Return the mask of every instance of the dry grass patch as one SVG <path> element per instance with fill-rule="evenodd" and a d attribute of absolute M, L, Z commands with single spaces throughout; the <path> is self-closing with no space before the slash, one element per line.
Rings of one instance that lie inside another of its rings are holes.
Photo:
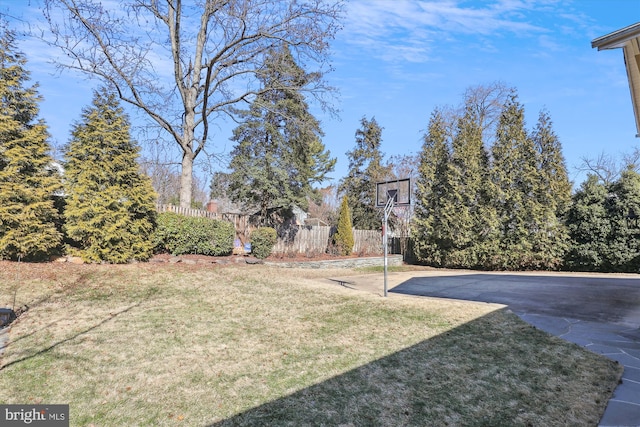
<path fill-rule="evenodd" d="M 483 425 L 596 425 L 622 369 L 614 363 L 536 330 L 510 314 L 491 305 L 410 298 L 385 298 L 318 283 L 315 278 L 333 276 L 335 272 L 252 267 L 220 267 L 137 264 L 120 266 L 0 263 L 0 304 L 10 304 L 17 288 L 17 305 L 29 304 L 32 308 L 13 325 L 0 372 L 0 401 L 4 403 L 70 403 L 72 425 L 258 425 Z"/>

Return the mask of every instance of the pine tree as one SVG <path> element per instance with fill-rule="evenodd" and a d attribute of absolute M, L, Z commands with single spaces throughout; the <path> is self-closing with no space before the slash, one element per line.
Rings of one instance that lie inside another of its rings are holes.
<path fill-rule="evenodd" d="M 49 152 L 47 127 L 44 121 L 36 119 L 39 113 L 38 104 L 42 99 L 37 92 L 37 85 L 25 87 L 29 77 L 23 53 L 17 51 L 14 32 L 0 27 L 0 230 L 0 259 L 37 259 L 47 256 L 57 249 L 61 242 L 61 234 L 55 225 L 59 215 L 54 205 L 54 198 L 61 188 L 61 182 L 57 169 L 53 164 Z"/>
<path fill-rule="evenodd" d="M 496 208 L 500 224 L 500 247 L 498 255 L 498 267 L 510 269 L 536 268 L 540 265 L 535 252 L 535 240 L 532 236 L 538 231 L 542 210 L 537 198 L 539 181 L 538 160 L 534 146 L 525 129 L 524 109 L 518 101 L 514 90 L 511 95 L 499 120 L 496 141 L 492 148 L 493 165 L 492 170 L 493 180 L 496 185 Z"/>
<path fill-rule="evenodd" d="M 424 263 L 440 266 L 445 265 L 445 254 L 449 251 L 449 245 L 445 237 L 446 231 L 442 217 L 442 203 L 448 189 L 447 176 L 447 170 L 449 166 L 450 150 L 447 141 L 447 126 L 441 111 L 435 110 L 431 117 L 420 154 L 418 178 L 416 182 L 415 209 L 413 224 L 414 249 L 417 260 Z"/>
<path fill-rule="evenodd" d="M 311 113 L 303 95 L 298 88 L 313 84 L 319 76 L 305 73 L 295 62 L 287 45 L 271 52 L 261 78 L 263 87 L 269 90 L 254 99 L 248 111 L 240 112 L 243 122 L 234 130 L 232 140 L 238 143 L 232 152 L 229 180 L 229 193 L 233 201 L 258 209 L 261 223 L 275 225 L 275 221 L 270 219 L 270 213 L 276 211 L 280 218 L 295 206 L 306 208 L 308 196 L 314 194 L 313 184 L 321 182 L 334 168 L 336 160 L 330 157 L 330 153 L 321 141 L 323 135 L 319 122 Z"/>
<path fill-rule="evenodd" d="M 350 211 L 348 201 L 348 196 L 344 196 L 341 203 L 338 220 L 337 230 L 333 237 L 333 243 L 342 255 L 350 255 L 353 249 L 354 243 L 353 229 Z"/>
<path fill-rule="evenodd" d="M 609 237 L 604 251 L 605 257 L 604 267 L 605 271 L 632 272 L 636 273 L 640 271 L 640 230 L 635 218 L 640 212 L 640 174 L 630 168 L 622 172 L 618 180 L 610 185 L 605 204 L 611 226 Z"/>
<path fill-rule="evenodd" d="M 483 143 L 481 122 L 472 106 L 468 105 L 463 116 L 457 118 L 455 126 L 451 126 L 440 111 L 436 111 L 432 116 L 422 149 L 416 195 L 416 203 L 414 223 L 414 237 L 417 259 L 438 266 L 471 268 L 486 267 L 492 263 L 496 251 L 498 224 L 492 198 L 494 193 L 490 173 L 489 157 Z"/>
<path fill-rule="evenodd" d="M 416 201 L 413 234 L 417 260 L 434 265 L 447 267 L 520 269 L 525 268 L 558 268 L 561 264 L 567 243 L 567 232 L 563 223 L 570 200 L 570 188 L 560 144 L 552 129 L 548 114 L 542 113 L 535 131 L 529 136 L 525 129 L 524 108 L 519 104 L 515 90 L 511 91 L 506 102 L 502 102 L 502 95 L 492 101 L 481 89 L 466 97 L 463 112 L 439 109 L 432 115 L 420 157 L 419 177 L 416 184 Z M 493 128 L 493 118 L 498 107 L 503 108 L 497 123 L 495 141 L 491 150 L 491 160 L 483 136 L 489 128 Z"/>
<path fill-rule="evenodd" d="M 580 271 L 599 271 L 605 269 L 606 255 L 609 251 L 609 240 L 611 233 L 611 222 L 606 204 L 608 191 L 605 185 L 599 181 L 597 176 L 590 174 L 573 196 L 571 205 L 567 213 L 567 223 L 570 239 L 569 249 L 565 257 L 565 265 L 568 269 Z"/>
<path fill-rule="evenodd" d="M 448 256 L 447 266 L 473 268 L 483 266 L 492 258 L 497 238 L 497 219 L 491 199 L 493 193 L 489 172 L 489 158 L 482 139 L 482 128 L 480 119 L 469 104 L 463 117 L 458 120 L 457 129 L 452 145 L 451 161 L 448 168 L 449 184 L 445 198 L 448 202 L 449 220 L 453 245 Z"/>
<path fill-rule="evenodd" d="M 570 238 L 569 250 L 566 256 L 566 268 L 579 271 L 628 272 L 638 272 L 640 268 L 640 225 L 637 217 L 640 210 L 640 174 L 630 167 L 621 174 L 615 182 L 604 183 L 597 175 L 590 174 L 573 197 L 573 203 L 568 212 L 567 221 Z"/>
<path fill-rule="evenodd" d="M 380 150 L 382 130 L 374 118 L 368 120 L 363 117 L 360 122 L 361 126 L 355 133 L 356 146 L 352 151 L 346 152 L 349 159 L 349 169 L 347 177 L 343 178 L 339 185 L 339 193 L 347 195 L 351 203 L 354 228 L 368 230 L 375 230 L 380 228 L 383 218 L 383 211 L 375 207 L 376 195 L 376 183 L 384 181 L 391 176 L 391 168 L 382 164 L 383 155 Z"/>
<path fill-rule="evenodd" d="M 536 198 L 537 203 L 540 208 L 540 215 L 534 236 L 534 252 L 541 268 L 554 269 L 561 266 L 565 253 L 568 249 L 568 231 L 565 223 L 567 211 L 571 202 L 571 184 L 569 180 L 561 147 L 559 140 L 552 128 L 552 122 L 547 112 L 541 111 L 535 130 L 531 137 L 535 145 L 539 161 L 538 169 L 539 173 L 539 180 L 537 185 Z"/>
<path fill-rule="evenodd" d="M 72 138 L 65 152 L 65 191 L 68 199 L 65 211 L 67 236 L 72 240 L 81 257 L 87 261 L 121 263 L 133 260 L 146 260 L 152 255 L 153 243 L 151 236 L 154 230 L 156 213 L 155 206 L 156 196 L 148 177 L 140 173 L 137 161 L 139 149 L 131 139 L 129 122 L 115 95 L 104 89 L 94 93 L 92 106 L 84 109 L 81 120 L 73 127 Z"/>

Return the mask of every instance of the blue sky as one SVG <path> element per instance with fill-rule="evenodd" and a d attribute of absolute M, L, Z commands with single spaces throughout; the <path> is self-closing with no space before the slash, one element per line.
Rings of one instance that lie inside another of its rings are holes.
<path fill-rule="evenodd" d="M 592 39 L 640 21 L 640 0 L 498 0 L 494 1 L 418 0 L 353 0 L 348 3 L 344 27 L 333 43 L 333 72 L 327 76 L 328 82 L 340 90 L 334 105 L 340 110 L 339 119 L 317 113 L 325 132 L 324 143 L 338 161 L 333 175 L 335 183 L 348 172 L 347 152 L 355 146 L 354 136 L 362 117 L 374 117 L 383 128 L 382 151 L 387 155 L 418 153 L 431 112 L 438 106 L 460 104 L 465 88 L 499 81 L 518 90 L 520 102 L 524 105 L 528 130 L 534 126 L 541 108 L 548 111 L 563 148 L 571 180 L 578 184 L 585 178 L 575 170 L 583 157 L 596 157 L 602 152 L 615 156 L 630 151 L 638 144 L 628 84 L 621 50 L 599 51 L 590 47 Z M 94 82 L 66 72 L 59 76 L 47 61 L 55 54 L 33 39 L 21 36 L 18 47 L 26 53 L 33 81 L 39 82 L 44 101 L 41 105 L 41 115 L 48 123 L 53 142 L 59 144 L 67 142 L 72 123 L 80 117 L 81 109 L 90 103 Z M 38 0 L 0 0 L 0 13 L 14 16 L 15 30 L 39 17 Z M 216 152 L 231 151 L 231 124 L 220 123 L 214 141 Z"/>

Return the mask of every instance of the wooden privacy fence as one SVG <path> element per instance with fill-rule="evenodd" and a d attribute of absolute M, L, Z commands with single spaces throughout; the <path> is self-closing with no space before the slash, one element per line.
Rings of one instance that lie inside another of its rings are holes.
<path fill-rule="evenodd" d="M 229 213 L 222 213 L 210 212 L 205 210 L 190 208 L 184 208 L 172 205 L 161 205 L 159 204 L 156 206 L 158 213 L 167 212 L 171 212 L 190 217 L 202 217 L 230 222 L 234 225 L 236 232 L 236 236 L 244 242 L 248 241 L 250 232 L 249 216 L 245 215 Z"/>
<path fill-rule="evenodd" d="M 361 230 L 353 229 L 354 239 L 354 245 L 353 252 L 357 254 L 361 254 L 365 255 L 370 254 L 374 254 L 378 255 L 383 253 L 382 236 L 382 232 L 378 230 Z"/>
<path fill-rule="evenodd" d="M 280 232 L 286 236 L 279 238 L 273 250 L 274 253 L 301 253 L 306 254 L 325 253 L 328 247 L 331 233 L 331 227 L 327 226 L 292 226 Z"/>
<path fill-rule="evenodd" d="M 186 216 L 193 217 L 204 217 L 214 219 L 221 219 L 219 213 L 211 212 L 204 210 L 192 208 L 184 208 L 179 206 L 159 204 L 156 206 L 158 213 L 171 212 Z"/>
<path fill-rule="evenodd" d="M 284 254 L 288 253 L 315 254 L 320 254 L 328 252 L 331 244 L 330 239 L 332 235 L 332 227 L 326 226 L 297 226 L 293 225 L 281 231 L 281 236 L 273 250 L 274 253 L 279 253 Z M 359 230 L 353 229 L 354 243 L 353 253 L 362 255 L 367 254 L 382 254 L 382 236 L 380 231 L 372 230 Z"/>
<path fill-rule="evenodd" d="M 326 226 L 314 226 L 292 225 L 279 231 L 280 236 L 273 250 L 274 253 L 287 254 L 320 254 L 328 252 L 331 244 L 330 239 L 332 235 L 332 227 Z M 254 228 L 250 224 L 248 215 L 209 212 L 204 210 L 168 205 L 157 205 L 158 212 L 172 212 L 186 216 L 197 217 L 203 217 L 231 222 L 234 226 L 236 231 L 236 237 L 244 243 L 249 241 L 250 231 Z M 380 230 L 361 230 L 353 229 L 354 241 L 353 253 L 361 255 L 377 255 L 382 254 L 382 235 Z"/>

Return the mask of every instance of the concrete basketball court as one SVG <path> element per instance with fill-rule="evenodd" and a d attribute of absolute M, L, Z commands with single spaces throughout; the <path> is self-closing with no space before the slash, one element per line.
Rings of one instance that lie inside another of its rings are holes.
<path fill-rule="evenodd" d="M 640 275 L 624 274 L 557 273 L 541 272 L 531 273 L 462 271 L 454 270 L 429 270 L 388 274 L 389 297 L 399 294 L 474 301 L 503 304 L 524 320 L 545 331 L 617 361 L 625 367 L 622 383 L 617 387 L 599 426 L 640 426 Z M 383 295 L 383 282 L 377 274 L 374 280 L 370 275 L 345 279 L 345 285 Z"/>

